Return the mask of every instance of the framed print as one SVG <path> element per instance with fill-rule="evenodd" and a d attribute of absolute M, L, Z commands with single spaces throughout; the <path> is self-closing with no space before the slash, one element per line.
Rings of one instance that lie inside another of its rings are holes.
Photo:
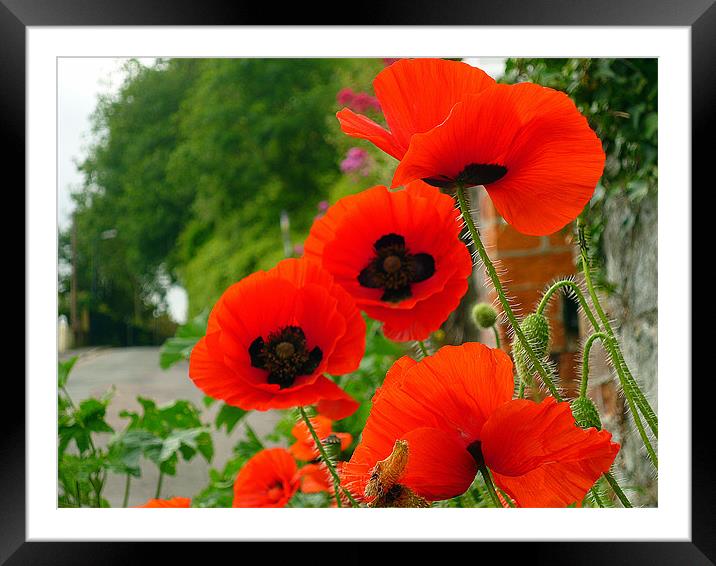
<path fill-rule="evenodd" d="M 11 143 L 3 158 L 26 190 L 26 381 L 8 380 L 7 403 L 20 410 L 7 419 L 2 441 L 0 561 L 7 564 L 145 561 L 156 549 L 164 558 L 207 557 L 206 547 L 172 542 L 284 542 L 271 550 L 293 560 L 310 540 L 326 559 L 381 551 L 376 542 L 492 542 L 515 558 L 558 563 L 713 564 L 714 492 L 708 467 L 707 372 L 692 372 L 691 188 L 706 171 L 707 126 L 714 90 L 716 11 L 711 2 L 571 4 L 432 5 L 364 6 L 354 20 L 314 26 L 252 6 L 93 3 L 0 1 L 3 131 Z"/>

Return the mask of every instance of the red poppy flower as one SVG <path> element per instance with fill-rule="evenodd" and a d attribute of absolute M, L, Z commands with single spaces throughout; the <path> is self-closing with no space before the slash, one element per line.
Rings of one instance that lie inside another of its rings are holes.
<path fill-rule="evenodd" d="M 300 477 L 295 460 L 285 448 L 271 448 L 260 451 L 247 462 L 239 472 L 234 484 L 234 494 L 233 507 L 267 507 L 272 508 L 284 507 L 300 487 Z"/>
<path fill-rule="evenodd" d="M 400 191 L 390 191 L 384 187 L 377 186 L 341 199 L 329 209 L 324 217 L 314 223 L 305 244 L 305 258 L 320 263 L 353 298 L 358 307 L 374 319 L 384 321 L 384 334 L 389 338 L 400 341 L 425 339 L 445 321 L 467 290 L 468 278 L 472 271 L 472 259 L 466 246 L 459 238 L 460 227 L 453 199 L 419 180 Z"/>
<path fill-rule="evenodd" d="M 139 508 L 189 508 L 191 504 L 191 500 L 189 498 L 181 497 L 174 497 L 168 500 L 162 499 L 150 499 L 145 504 L 137 506 Z"/>
<path fill-rule="evenodd" d="M 456 103 L 446 120 L 429 131 L 412 136 L 409 147 L 394 175 L 393 186 L 403 185 L 415 179 L 420 179 L 439 187 L 484 185 L 500 215 L 520 232 L 531 235 L 552 234 L 576 218 L 590 199 L 603 170 L 605 155 L 600 141 L 569 97 L 564 93 L 530 83 L 521 83 L 514 85 L 496 85 Z"/>
<path fill-rule="evenodd" d="M 297 460 L 307 461 L 311 461 L 319 457 L 319 453 L 312 436 L 306 425 L 303 421 L 299 421 L 293 428 L 291 433 L 298 440 L 288 449 Z M 352 435 L 348 433 L 332 432 L 332 420 L 323 416 L 318 415 L 310 419 L 316 433 L 319 439 L 323 440 L 332 434 L 336 436 L 340 441 L 341 445 L 341 450 L 345 450 L 352 443 Z"/>
<path fill-rule="evenodd" d="M 353 371 L 358 367 L 365 348 L 365 324 L 351 297 L 320 266 L 302 259 L 287 259 L 267 272 L 257 272 L 230 287 L 216 303 L 209 318 L 206 336 L 197 343 L 191 354 L 189 374 L 196 385 L 208 395 L 244 409 L 264 410 L 312 404 L 325 400 L 340 401 L 344 412 L 358 404 L 323 373 L 338 375 Z"/>
<path fill-rule="evenodd" d="M 373 121 L 346 108 L 337 113 L 343 132 L 352 136 L 368 140 L 400 161 L 407 150 L 412 136 L 430 130 L 444 121 L 456 103 L 493 85 L 495 81 L 481 70 L 461 62 L 432 59 L 401 59 L 392 64 L 377 75 L 373 82 L 374 90 L 388 125 L 389 131 Z"/>
<path fill-rule="evenodd" d="M 314 464 L 308 464 L 300 469 L 299 472 L 301 479 L 301 491 L 304 493 L 316 493 L 324 491 L 329 492 L 333 491 L 333 485 L 329 473 L 324 464 L 318 463 Z"/>
<path fill-rule="evenodd" d="M 496 484 L 520 507 L 559 507 L 581 502 L 588 491 L 601 474 L 609 470 L 619 448 L 608 431 L 585 430 L 576 426 L 568 403 L 559 403 L 549 397 L 539 404 L 529 400 L 512 400 L 514 386 L 512 362 L 504 352 L 475 343 L 468 343 L 461 346 L 447 346 L 418 363 L 406 357 L 399 359 L 387 374 L 384 384 L 375 394 L 371 413 L 362 434 L 362 440 L 344 469 L 343 484 L 357 496 L 365 498 L 365 490 L 375 465 L 390 456 L 397 440 L 406 441 L 408 446 L 407 464 L 395 483 L 428 500 L 448 499 L 467 491 L 482 462 L 491 470 Z"/>

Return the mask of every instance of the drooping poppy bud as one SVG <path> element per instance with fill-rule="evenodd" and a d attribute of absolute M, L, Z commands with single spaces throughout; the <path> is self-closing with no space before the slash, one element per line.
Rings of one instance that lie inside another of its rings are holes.
<path fill-rule="evenodd" d="M 580 428 L 586 429 L 594 427 L 598 430 L 602 430 L 602 425 L 598 410 L 597 409 L 592 400 L 587 397 L 578 397 L 570 403 L 575 422 Z"/>
<path fill-rule="evenodd" d="M 520 324 L 520 328 L 538 359 L 542 359 L 549 352 L 550 336 L 550 328 L 548 319 L 542 313 L 530 313 Z M 512 349 L 513 356 L 517 373 L 521 380 L 531 384 L 531 377 L 535 370 L 532 362 L 525 349 L 516 335 L 513 340 Z"/>

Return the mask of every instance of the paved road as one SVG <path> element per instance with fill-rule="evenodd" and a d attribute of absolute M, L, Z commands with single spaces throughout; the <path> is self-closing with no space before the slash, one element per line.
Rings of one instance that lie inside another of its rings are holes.
<path fill-rule="evenodd" d="M 89 396 L 100 396 L 114 384 L 116 391 L 108 410 L 107 421 L 115 430 L 122 430 L 128 421 L 119 417 L 119 412 L 124 409 L 139 410 L 140 406 L 136 400 L 137 396 L 148 397 L 161 404 L 178 399 L 186 399 L 203 408 L 203 394 L 188 377 L 188 363 L 180 363 L 167 370 L 159 368 L 159 348 L 153 347 L 115 348 L 89 350 L 82 352 L 71 373 L 67 388 L 74 401 L 78 402 Z M 177 469 L 177 475 L 173 477 L 166 476 L 163 481 L 162 496 L 193 496 L 207 485 L 209 467 L 222 468 L 231 453 L 231 449 L 243 435 L 243 428 L 238 425 L 229 438 L 222 430 L 213 433 L 215 452 L 212 464 L 208 464 L 199 456 L 189 463 L 179 462 Z M 142 478 L 133 478 L 129 505 L 139 505 L 154 496 L 158 477 L 157 467 L 147 461 L 142 466 Z M 279 414 L 273 412 L 253 412 L 247 417 L 250 425 L 260 435 L 271 432 Z M 124 490 L 124 477 L 110 473 L 104 495 L 112 506 L 121 506 Z M 204 422 L 213 422 L 218 403 L 204 412 Z M 111 435 L 102 435 L 108 439 Z"/>

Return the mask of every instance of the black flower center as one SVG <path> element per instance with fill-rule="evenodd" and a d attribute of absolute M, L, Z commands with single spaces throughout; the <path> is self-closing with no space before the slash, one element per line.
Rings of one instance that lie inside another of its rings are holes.
<path fill-rule="evenodd" d="M 283 389 L 292 386 L 297 377 L 303 375 L 309 375 L 315 371 L 320 363 L 323 355 L 321 349 L 317 346 L 309 351 L 307 347 L 306 338 L 302 329 L 297 326 L 285 326 L 269 334 L 265 341 L 260 335 L 250 344 L 249 351 L 252 366 L 268 371 L 268 383 L 277 384 Z"/>
<path fill-rule="evenodd" d="M 484 457 L 482 453 L 481 446 L 481 441 L 477 441 L 470 444 L 467 448 L 467 450 L 473 458 L 477 464 L 478 468 L 485 464 Z"/>
<path fill-rule="evenodd" d="M 422 179 L 427 183 L 433 186 L 444 189 L 449 188 L 453 188 L 459 185 L 463 187 L 468 187 L 493 183 L 504 177 L 507 172 L 507 168 L 501 165 L 495 164 L 477 164 L 473 163 L 468 165 L 454 178 L 443 176 Z"/>
<path fill-rule="evenodd" d="M 394 302 L 400 302 L 412 295 L 411 284 L 426 280 L 435 273 L 435 262 L 433 257 L 426 253 L 411 254 L 406 247 L 404 237 L 391 233 L 381 237 L 373 245 L 375 256 L 359 274 L 358 281 L 361 286 L 369 288 L 384 289 L 381 301 Z"/>

